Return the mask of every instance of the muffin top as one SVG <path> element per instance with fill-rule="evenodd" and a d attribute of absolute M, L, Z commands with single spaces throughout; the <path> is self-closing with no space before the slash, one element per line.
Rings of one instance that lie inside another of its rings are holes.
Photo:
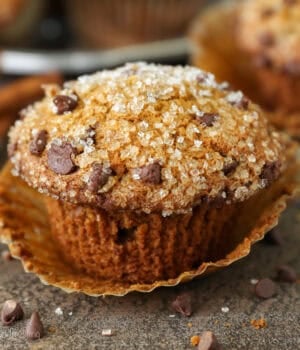
<path fill-rule="evenodd" d="M 40 192 L 61 200 L 94 206 L 108 210 L 132 210 L 146 212 L 162 212 L 163 216 L 191 211 L 192 207 L 201 203 L 221 204 L 244 200 L 277 178 L 284 166 L 283 149 L 279 134 L 270 128 L 260 109 L 239 92 L 230 91 L 227 83 L 217 84 L 213 75 L 193 67 L 167 66 L 142 63 L 134 63 L 112 70 L 108 70 L 80 77 L 76 80 L 65 83 L 63 87 L 52 85 L 45 86 L 45 98 L 22 111 L 21 117 L 10 130 L 8 151 L 13 167 L 13 174 L 24 178 L 26 182 Z"/>
<path fill-rule="evenodd" d="M 285 73 L 296 75 L 300 75 L 300 0 L 246 0 L 239 5 L 238 18 L 238 24 L 236 33 L 238 42 L 243 49 L 255 55 L 255 64 L 260 65 L 267 66 L 276 68 Z"/>

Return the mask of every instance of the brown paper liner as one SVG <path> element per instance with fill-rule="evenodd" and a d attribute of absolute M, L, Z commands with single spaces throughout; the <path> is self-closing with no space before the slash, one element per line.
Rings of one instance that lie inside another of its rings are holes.
<path fill-rule="evenodd" d="M 159 40 L 184 35 L 188 25 L 202 5 L 203 0 L 161 0 L 157 1 L 149 0 L 91 0 L 87 3 L 80 0 L 67 0 L 68 13 L 74 30 L 78 35 L 83 45 L 94 47 L 111 47 L 127 45 L 148 41 Z"/>
<path fill-rule="evenodd" d="M 258 68 L 254 66 L 253 59 L 239 48 L 234 39 L 236 22 L 237 2 L 229 1 L 224 4 L 215 6 L 197 19 L 191 29 L 190 36 L 193 45 L 192 49 L 191 62 L 194 65 L 214 73 L 218 81 L 227 81 L 231 84 L 233 88 L 241 90 L 254 101 L 259 104 L 267 110 L 271 110 L 274 112 L 268 112 L 268 116 L 271 122 L 280 130 L 285 130 L 294 137 L 300 138 L 300 110 L 297 109 L 297 91 L 300 91 L 300 84 L 299 79 L 293 79 L 289 76 L 282 73 L 271 72 L 266 68 Z M 274 106 L 274 100 L 278 106 Z"/>
<path fill-rule="evenodd" d="M 13 256 L 20 259 L 26 272 L 35 273 L 43 283 L 53 285 L 69 292 L 82 292 L 91 296 L 110 295 L 121 296 L 133 291 L 149 292 L 160 286 L 174 286 L 180 283 L 189 281 L 225 267 L 249 254 L 252 244 L 263 238 L 264 234 L 277 224 L 280 213 L 286 208 L 286 202 L 299 188 L 299 180 L 296 176 L 300 166 L 297 164 L 284 173 L 279 180 L 270 187 L 262 191 L 248 201 L 240 205 L 239 215 L 231 221 L 230 237 L 236 237 L 236 242 L 228 253 L 218 257 L 217 261 L 207 261 L 202 263 L 195 269 L 181 273 L 178 277 L 162 280 L 151 283 L 131 283 L 123 280 L 115 281 L 90 276 L 76 269 L 63 258 L 61 252 L 51 234 L 48 215 L 44 201 L 44 196 L 33 190 L 22 180 L 11 175 L 11 166 L 8 162 L 0 176 L 0 240 L 8 245 Z"/>

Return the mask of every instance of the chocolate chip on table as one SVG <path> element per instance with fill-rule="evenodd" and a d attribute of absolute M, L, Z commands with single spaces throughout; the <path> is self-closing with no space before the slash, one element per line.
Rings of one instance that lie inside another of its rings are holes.
<path fill-rule="evenodd" d="M 44 334 L 44 328 L 39 316 L 38 312 L 33 312 L 26 326 L 25 334 L 27 339 L 32 340 L 34 340 L 42 338 Z"/>
<path fill-rule="evenodd" d="M 78 103 L 77 99 L 74 98 L 66 95 L 57 95 L 53 100 L 53 102 L 56 108 L 56 114 L 60 115 L 66 113 L 64 112 L 69 112 L 75 109 Z"/>
<path fill-rule="evenodd" d="M 76 149 L 68 142 L 64 142 L 60 145 L 52 143 L 50 148 L 47 154 L 47 158 L 49 168 L 58 174 L 66 175 L 71 173 L 76 170 L 76 166 L 72 160 L 72 156 L 75 156 L 77 153 Z"/>
<path fill-rule="evenodd" d="M 273 33 L 271 32 L 263 32 L 259 34 L 258 39 L 261 44 L 266 47 L 270 47 L 274 45 L 275 43 L 275 37 Z"/>
<path fill-rule="evenodd" d="M 276 245 L 282 245 L 284 244 L 284 240 L 279 229 L 278 228 L 274 228 L 268 232 L 265 236 L 263 241 L 269 244 Z"/>
<path fill-rule="evenodd" d="M 191 294 L 190 294 L 186 292 L 179 295 L 175 298 L 171 304 L 172 308 L 177 312 L 181 314 L 186 317 L 188 317 L 192 315 L 192 299 Z"/>
<path fill-rule="evenodd" d="M 274 296 L 276 292 L 276 286 L 274 282 L 270 279 L 269 278 L 265 278 L 260 280 L 259 280 L 255 286 L 255 293 L 259 298 L 266 299 L 270 298 Z"/>
<path fill-rule="evenodd" d="M 284 282 L 293 283 L 295 283 L 297 280 L 297 274 L 296 272 L 291 266 L 287 265 L 281 265 L 277 267 L 277 280 Z"/>
<path fill-rule="evenodd" d="M 239 164 L 239 162 L 235 160 L 233 160 L 233 161 L 229 163 L 224 165 L 223 170 L 224 175 L 226 176 L 231 174 L 235 171 Z"/>
<path fill-rule="evenodd" d="M 87 187 L 90 192 L 94 194 L 98 192 L 99 188 L 103 187 L 108 181 L 109 177 L 113 174 L 113 172 L 111 168 L 105 168 L 99 163 L 94 163 L 92 169 L 92 171 L 88 180 Z"/>
<path fill-rule="evenodd" d="M 271 183 L 278 178 L 280 171 L 280 163 L 278 162 L 267 162 L 263 167 L 260 176 L 261 179 L 266 179 L 269 185 Z"/>
<path fill-rule="evenodd" d="M 202 124 L 208 127 L 212 127 L 219 117 L 217 114 L 213 113 L 204 113 L 203 115 L 199 116 L 196 115 L 196 120 Z"/>
<path fill-rule="evenodd" d="M 1 313 L 1 320 L 2 324 L 8 326 L 10 325 L 14 322 L 23 318 L 24 314 L 23 310 L 21 306 L 17 301 L 13 300 L 7 300 L 3 305 Z"/>
<path fill-rule="evenodd" d="M 155 184 L 160 184 L 161 182 L 161 165 L 157 161 L 153 163 L 152 163 L 138 169 L 138 174 L 141 180 L 146 183 Z"/>
<path fill-rule="evenodd" d="M 221 345 L 218 341 L 215 335 L 210 331 L 206 331 L 202 333 L 200 337 L 200 341 L 198 345 L 197 350 L 222 350 L 222 346 Z"/>
<path fill-rule="evenodd" d="M 41 130 L 37 132 L 30 144 L 29 150 L 30 148 L 30 153 L 34 155 L 41 155 L 41 154 L 44 150 L 46 146 L 48 137 L 48 132 L 45 130 Z"/>

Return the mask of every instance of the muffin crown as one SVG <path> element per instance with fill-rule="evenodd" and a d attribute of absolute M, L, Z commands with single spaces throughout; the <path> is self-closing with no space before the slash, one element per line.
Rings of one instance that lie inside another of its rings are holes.
<path fill-rule="evenodd" d="M 256 54 L 255 63 L 260 66 L 262 65 L 278 69 L 284 73 L 295 75 L 300 75 L 300 0 L 246 0 L 239 5 L 238 17 L 237 36 L 238 41 L 241 47 L 247 51 Z"/>
<path fill-rule="evenodd" d="M 99 207 L 109 210 L 134 210 L 148 213 L 158 211 L 166 215 L 190 211 L 194 206 L 203 202 L 215 204 L 244 200 L 276 179 L 283 167 L 284 159 L 280 135 L 270 129 L 260 109 L 239 92 L 231 91 L 226 83 L 218 84 L 211 74 L 192 67 L 166 66 L 142 63 L 132 63 L 116 69 L 79 77 L 76 81 L 66 82 L 62 88 L 52 85 L 45 86 L 46 95 L 42 100 L 22 111 L 22 120 L 17 121 L 10 131 L 9 154 L 14 167 L 14 174 L 22 176 L 26 182 L 43 193 L 51 195 L 60 200 Z"/>

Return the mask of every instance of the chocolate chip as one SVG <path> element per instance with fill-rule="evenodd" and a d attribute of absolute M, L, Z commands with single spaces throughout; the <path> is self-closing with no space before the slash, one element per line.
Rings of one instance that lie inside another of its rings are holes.
<path fill-rule="evenodd" d="M 2 324 L 8 326 L 10 325 L 14 322 L 23 318 L 24 314 L 23 310 L 20 304 L 14 300 L 8 300 L 4 303 L 1 314 L 1 318 Z"/>
<path fill-rule="evenodd" d="M 269 244 L 276 245 L 282 245 L 284 244 L 284 240 L 279 229 L 278 228 L 274 228 L 268 232 L 265 236 L 263 241 Z"/>
<path fill-rule="evenodd" d="M 141 180 L 146 183 L 155 184 L 160 184 L 161 182 L 161 165 L 157 161 L 153 163 L 145 166 L 136 170 Z"/>
<path fill-rule="evenodd" d="M 273 63 L 271 59 L 271 58 L 264 54 L 260 54 L 256 56 L 255 57 L 253 61 L 254 65 L 258 68 L 269 68 L 269 69 L 273 67 Z"/>
<path fill-rule="evenodd" d="M 206 126 L 211 127 L 213 126 L 216 121 L 219 117 L 217 114 L 213 113 L 204 113 L 203 115 L 199 116 L 197 115 L 195 116 L 197 121 Z"/>
<path fill-rule="evenodd" d="M 37 132 L 30 144 L 29 149 L 30 149 L 30 153 L 34 155 L 41 155 L 41 154 L 44 150 L 46 146 L 48 137 L 48 132 L 45 130 L 41 130 Z"/>
<path fill-rule="evenodd" d="M 276 292 L 276 287 L 274 283 L 271 279 L 267 278 L 265 278 L 260 280 L 259 280 L 255 286 L 255 293 L 259 298 L 266 299 L 270 298 L 274 296 Z"/>
<path fill-rule="evenodd" d="M 277 280 L 290 283 L 295 283 L 297 280 L 297 274 L 295 270 L 291 267 L 288 265 L 281 265 L 277 267 Z"/>
<path fill-rule="evenodd" d="M 48 163 L 49 168 L 55 172 L 55 173 L 64 175 L 69 174 L 75 171 L 76 167 L 72 160 L 72 156 L 75 156 L 77 153 L 76 149 L 69 143 L 65 142 L 60 145 L 52 143 L 50 148 L 47 153 Z"/>
<path fill-rule="evenodd" d="M 233 160 L 233 161 L 229 163 L 224 165 L 223 170 L 224 175 L 227 176 L 231 174 L 235 171 L 239 164 L 239 162 L 235 160 Z"/>
<path fill-rule="evenodd" d="M 77 105 L 78 104 L 77 99 L 74 98 L 66 95 L 57 95 L 53 100 L 53 102 L 56 108 L 56 114 L 60 115 L 66 113 L 64 112 L 69 112 L 75 109 Z"/>
<path fill-rule="evenodd" d="M 267 18 L 270 17 L 276 13 L 274 12 L 276 12 L 274 8 L 267 8 L 263 10 L 261 14 L 263 18 Z"/>
<path fill-rule="evenodd" d="M 108 181 L 109 177 L 113 174 L 113 172 L 111 168 L 105 168 L 99 163 L 94 163 L 92 169 L 87 185 L 88 190 L 93 193 L 95 194 L 98 192 L 99 188 L 103 187 Z"/>
<path fill-rule="evenodd" d="M 258 39 L 261 44 L 266 47 L 270 47 L 274 45 L 275 43 L 275 37 L 273 33 L 271 32 L 263 32 L 259 34 Z"/>
<path fill-rule="evenodd" d="M 38 312 L 33 312 L 26 326 L 25 334 L 27 339 L 32 340 L 34 340 L 42 338 L 44 334 L 44 328 L 39 316 Z"/>
<path fill-rule="evenodd" d="M 222 350 L 222 347 L 218 341 L 215 335 L 210 331 L 206 331 L 202 333 L 200 337 L 200 341 L 197 348 L 199 350 Z"/>
<path fill-rule="evenodd" d="M 263 167 L 260 176 L 261 179 L 267 180 L 267 183 L 270 184 L 275 180 L 277 179 L 280 174 L 280 163 L 277 161 L 273 162 L 267 162 Z"/>
<path fill-rule="evenodd" d="M 192 299 L 191 294 L 190 294 L 186 292 L 177 296 L 174 300 L 171 305 L 174 310 L 179 313 L 186 317 L 188 317 L 192 315 L 192 307 L 191 302 L 192 304 Z"/>

